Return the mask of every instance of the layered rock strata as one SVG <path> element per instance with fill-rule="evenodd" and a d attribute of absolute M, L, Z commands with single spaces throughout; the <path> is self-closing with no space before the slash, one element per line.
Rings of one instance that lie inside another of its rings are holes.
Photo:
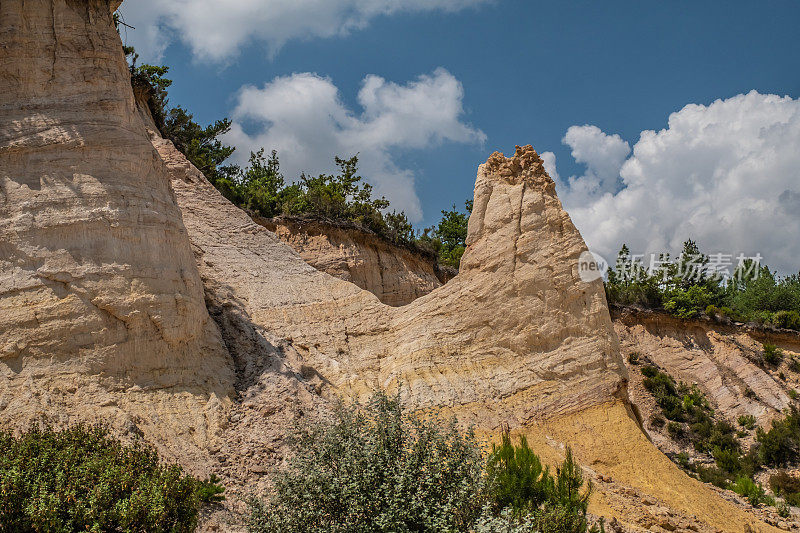
<path fill-rule="evenodd" d="M 123 429 L 142 432 L 156 442 L 176 444 L 165 454 L 201 460 L 199 449 L 213 440 L 234 376 L 219 333 L 205 307 L 203 287 L 164 166 L 149 140 L 135 107 L 127 65 L 111 18 L 118 1 L 3 0 L 0 6 L 0 198 L 0 423 L 22 428 L 39 419 L 58 424 L 101 420 Z"/>
<path fill-rule="evenodd" d="M 434 257 L 428 257 L 410 249 L 392 244 L 376 235 L 352 226 L 336 225 L 322 221 L 284 218 L 268 219 L 254 218 L 257 222 L 275 233 L 278 238 L 290 245 L 305 261 L 317 269 L 354 284 L 376 295 L 382 303 L 393 306 L 402 306 L 430 292 L 451 278 L 452 274 L 439 269 Z"/>
<path fill-rule="evenodd" d="M 167 142 L 154 135 L 151 146 L 135 103 L 111 14 L 117 3 L 94 0 L 4 0 L 0 6 L 0 113 L 6 126 L 0 133 L 0 347 L 0 425 L 19 429 L 41 419 L 63 426 L 81 420 L 107 420 L 121 433 L 141 433 L 163 453 L 196 471 L 213 467 L 237 482 L 262 484 L 265 454 L 281 455 L 279 442 L 294 418 L 324 405 L 327 398 L 364 399 L 376 388 L 401 391 L 409 408 L 457 415 L 462 424 L 473 424 L 484 439 L 495 438 L 502 423 L 527 437 L 551 463 L 561 458 L 568 444 L 593 478 L 604 484 L 591 505 L 596 513 L 616 517 L 632 527 L 654 527 L 663 516 L 680 517 L 679 525 L 705 531 L 769 530 L 682 473 L 653 447 L 637 425 L 627 403 L 626 376 L 600 281 L 583 283 L 578 276 L 578 257 L 587 247 L 557 199 L 554 186 L 532 147 L 518 148 L 511 158 L 495 152 L 478 171 L 468 242 L 458 277 L 403 307 L 386 306 L 370 293 L 309 266 L 295 251 L 226 200 Z"/>

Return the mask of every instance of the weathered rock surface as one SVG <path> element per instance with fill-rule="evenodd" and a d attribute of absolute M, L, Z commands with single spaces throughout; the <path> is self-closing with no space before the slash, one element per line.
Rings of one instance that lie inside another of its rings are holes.
<path fill-rule="evenodd" d="M 61 424 L 85 420 L 104 420 L 121 429 L 141 431 L 155 442 L 173 444 L 166 454 L 201 461 L 199 449 L 211 441 L 234 376 L 217 329 L 207 314 L 201 281 L 163 163 L 148 140 L 144 126 L 137 116 L 128 70 L 110 14 L 117 4 L 105 1 L 3 0 L 0 6 L 0 252 L 0 424 L 23 428 L 31 421 L 44 419 Z"/>
<path fill-rule="evenodd" d="M 394 388 L 402 382 L 405 400 L 413 407 L 457 415 L 462 423 L 475 425 L 480 436 L 494 439 L 502 422 L 525 434 L 543 456 L 553 463 L 563 457 L 564 445 L 571 445 L 593 479 L 601 483 L 591 508 L 597 515 L 617 516 L 628 528 L 685 527 L 698 531 L 744 531 L 745 527 L 766 531 L 770 529 L 723 500 L 710 488 L 687 477 L 645 437 L 627 406 L 625 374 L 600 282 L 582 283 L 577 276 L 577 260 L 585 245 L 555 196 L 553 185 L 532 148 L 520 148 L 512 159 L 495 153 L 479 170 L 468 242 L 460 273 L 447 284 L 401 308 L 382 305 L 372 294 L 310 267 L 292 249 L 229 204 L 166 140 L 153 140 L 172 173 L 173 186 L 199 261 L 209 300 L 224 309 L 227 301 L 236 301 L 234 316 L 242 316 L 286 356 L 281 362 L 323 397 L 365 398 L 373 388 Z M 255 407 L 269 395 L 269 387 L 253 386 L 246 391 Z M 260 420 L 253 406 L 242 418 L 257 428 Z M 265 460 L 257 455 L 250 459 L 259 464 Z"/>
<path fill-rule="evenodd" d="M 275 219 L 265 219 L 255 218 L 257 222 L 275 233 L 278 238 L 292 247 L 308 263 L 317 269 L 354 284 L 376 295 L 382 303 L 393 306 L 405 305 L 439 287 L 449 276 L 437 270 L 435 258 L 427 258 L 406 248 L 393 245 L 375 235 L 354 227 L 339 226 L 319 221 L 281 218 Z"/>
<path fill-rule="evenodd" d="M 701 320 L 683 320 L 661 313 L 645 312 L 628 309 L 614 312 L 614 327 L 620 339 L 623 354 L 638 352 L 663 369 L 677 380 L 696 385 L 704 392 L 714 408 L 733 422 L 741 415 L 753 415 L 761 426 L 768 427 L 771 420 L 792 404 L 788 391 L 799 386 L 798 376 L 789 367 L 790 358 L 800 356 L 800 336 L 789 333 L 784 334 L 740 326 L 735 326 Z M 775 366 L 763 364 L 763 342 L 775 343 L 784 353 L 785 357 L 781 365 Z M 785 379 L 779 379 L 782 372 Z"/>
<path fill-rule="evenodd" d="M 167 141 L 152 138 L 161 158 L 154 153 L 135 105 L 120 46 L 110 18 L 115 3 L 92 0 L 3 0 L 0 6 L 0 112 L 7 127 L 0 134 L 0 280 L 0 340 L 0 426 L 18 428 L 43 417 L 61 426 L 82 419 L 111 421 L 120 430 L 140 431 L 164 453 L 197 471 L 211 464 L 230 480 L 262 488 L 265 469 L 280 458 L 280 440 L 292 418 L 323 406 L 330 397 L 365 398 L 374 388 L 395 389 L 402 383 L 404 399 L 413 408 L 455 414 L 489 440 L 503 423 L 524 434 L 549 461 L 559 460 L 568 444 L 593 478 L 609 480 L 593 502 L 593 511 L 637 527 L 659 527 L 668 520 L 699 530 L 743 531 L 752 520 L 754 530 L 770 530 L 686 476 L 649 443 L 630 413 L 625 386 L 626 374 L 600 282 L 583 283 L 577 275 L 577 259 L 586 246 L 557 199 L 553 184 L 532 147 L 518 148 L 513 158 L 495 152 L 479 169 L 468 241 L 458 277 L 403 307 L 386 306 L 371 293 L 308 266 L 296 252 L 224 199 Z M 163 163 L 169 171 L 174 198 L 170 192 Z"/>
<path fill-rule="evenodd" d="M 444 286 L 400 309 L 382 305 L 372 294 L 311 268 L 290 248 L 231 205 L 196 172 L 173 179 L 173 186 L 191 239 L 198 252 L 203 279 L 222 281 L 240 298 L 253 321 L 275 335 L 290 340 L 330 390 L 359 398 L 369 394 L 372 389 L 403 383 L 414 407 L 451 407 L 468 415 L 469 421 L 485 420 L 494 427 L 505 421 L 516 426 L 531 418 L 564 414 L 624 396 L 623 369 L 600 282 L 585 284 L 577 278 L 577 258 L 586 247 L 555 196 L 553 182 L 545 173 L 538 155 L 528 146 L 509 160 L 497 153 L 480 169 L 468 240 L 460 274 Z M 496 399 L 493 406 L 469 407 L 490 397 Z"/>

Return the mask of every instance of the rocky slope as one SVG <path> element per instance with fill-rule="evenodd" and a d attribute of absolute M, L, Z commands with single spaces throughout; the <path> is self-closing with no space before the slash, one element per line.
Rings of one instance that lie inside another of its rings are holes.
<path fill-rule="evenodd" d="M 284 242 L 288 244 L 308 263 L 317 269 L 354 284 L 374 294 L 386 305 L 402 306 L 430 292 L 441 285 L 454 275 L 439 268 L 434 257 L 426 257 L 407 248 L 391 244 L 378 236 L 355 227 L 331 224 L 322 221 L 285 218 L 268 219 L 256 218 L 254 220 L 273 232 Z"/>
<path fill-rule="evenodd" d="M 790 391 L 800 387 L 800 376 L 790 368 L 791 358 L 800 356 L 800 336 L 795 333 L 772 331 L 740 325 L 725 324 L 709 320 L 683 320 L 661 313 L 624 309 L 614 311 L 614 327 L 618 335 L 625 356 L 635 352 L 650 360 L 677 380 L 698 386 L 716 409 L 727 418 L 734 421 L 741 415 L 753 415 L 761 426 L 768 427 L 771 420 L 780 414 L 791 405 Z M 763 359 L 763 346 L 766 341 L 777 346 L 786 354 L 781 365 L 767 365 Z"/>
<path fill-rule="evenodd" d="M 161 161 L 136 114 L 129 74 L 110 15 L 116 4 L 98 0 L 80 2 L 3 0 L 0 6 L 0 166 L 0 424 L 20 428 L 40 419 L 59 424 L 102 419 L 125 431 L 141 432 L 161 446 L 167 456 L 204 463 L 204 449 L 213 441 L 234 376 L 218 330 L 205 308 L 203 288 L 183 223 Z"/>
<path fill-rule="evenodd" d="M 560 460 L 568 444 L 599 487 L 591 505 L 594 513 L 617 518 L 630 529 L 720 531 L 771 530 L 703 485 L 688 478 L 652 445 L 638 426 L 628 403 L 625 368 L 600 281 L 583 283 L 577 274 L 577 258 L 587 248 L 556 196 L 554 185 L 532 147 L 518 148 L 511 158 L 495 152 L 478 171 L 467 248 L 457 277 L 401 308 L 384 305 L 372 293 L 309 266 L 293 249 L 228 202 L 165 140 L 147 134 L 143 115 L 137 112 L 119 41 L 110 18 L 116 2 L 64 0 L 4 0 L 0 6 L 0 78 L 4 124 L 12 125 L 0 134 L 1 185 L 0 341 L 0 426 L 20 427 L 44 417 L 60 426 L 79 420 L 110 420 L 120 434 L 140 431 L 164 453 L 197 472 L 212 469 L 225 475 L 234 502 L 237 491 L 264 488 L 268 469 L 282 458 L 282 438 L 292 419 L 323 409 L 330 398 L 364 399 L 376 388 L 401 391 L 411 408 L 457 415 L 462 424 L 473 424 L 482 438 L 494 439 L 502 423 L 523 434 L 549 462 Z"/>

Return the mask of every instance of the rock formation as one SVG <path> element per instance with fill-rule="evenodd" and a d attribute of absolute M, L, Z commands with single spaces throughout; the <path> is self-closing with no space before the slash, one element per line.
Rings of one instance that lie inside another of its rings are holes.
<path fill-rule="evenodd" d="M 197 471 L 212 466 L 234 482 L 262 485 L 266 453 L 277 454 L 291 417 L 322 407 L 330 397 L 365 398 L 376 388 L 398 389 L 411 408 L 457 415 L 462 424 L 473 424 L 482 438 L 493 439 L 502 423 L 523 434 L 549 462 L 559 460 L 568 444 L 599 485 L 592 510 L 637 527 L 689 528 L 699 531 L 769 530 L 681 472 L 647 440 L 632 414 L 627 398 L 625 371 L 600 280 L 585 284 L 577 275 L 578 257 L 587 247 L 562 207 L 537 153 L 527 145 L 508 158 L 497 152 L 479 167 L 466 251 L 457 277 L 401 308 L 384 305 L 371 293 L 309 266 L 296 252 L 223 198 L 168 141 L 147 134 L 142 115 L 137 113 L 119 41 L 110 16 L 117 3 L 95 0 L 4 0 L 0 6 L 0 112 L 7 126 L 0 134 L 0 426 L 21 427 L 43 417 L 61 426 L 79 420 L 109 420 L 120 431 L 140 431 L 164 453 Z"/>
<path fill-rule="evenodd" d="M 342 226 L 320 221 L 282 218 L 272 219 L 254 218 L 257 222 L 275 233 L 282 241 L 287 243 L 308 263 L 317 269 L 354 284 L 374 294 L 385 304 L 395 306 L 405 305 L 439 287 L 453 275 L 439 269 L 435 257 L 428 257 L 405 247 L 393 245 L 378 236 L 353 226 Z"/>
<path fill-rule="evenodd" d="M 110 13 L 117 6 L 106 1 L 4 0 L 0 6 L 0 124 L 0 301 L 0 420 L 4 426 L 24 427 L 32 421 L 44 419 L 59 424 L 102 419 L 120 428 L 136 429 L 159 443 L 185 441 L 185 445 L 162 449 L 170 456 L 201 458 L 198 448 L 208 446 L 232 383 L 232 368 L 218 332 L 205 307 L 203 287 L 163 165 L 137 115 L 129 74 Z"/>
<path fill-rule="evenodd" d="M 761 426 L 769 427 L 769 422 L 790 406 L 791 402 L 787 390 L 800 384 L 792 379 L 782 380 L 778 377 L 779 370 L 791 379 L 795 375 L 787 367 L 788 357 L 800 355 L 800 336 L 790 333 L 771 333 L 761 330 L 697 320 L 682 320 L 665 314 L 621 309 L 615 313 L 614 324 L 625 354 L 639 352 L 676 379 L 691 384 L 697 384 L 715 408 L 732 422 L 742 415 L 753 415 Z M 769 365 L 763 365 L 762 342 L 776 343 L 785 354 L 786 360 L 781 368 L 770 372 Z"/>
<path fill-rule="evenodd" d="M 167 141 L 153 139 L 171 172 L 173 186 L 195 249 L 210 304 L 225 317 L 229 306 L 235 322 L 258 325 L 248 335 L 266 335 L 262 344 L 279 347 L 285 364 L 321 395 L 364 398 L 376 387 L 392 389 L 402 383 L 405 400 L 413 407 L 457 415 L 462 424 L 475 424 L 478 434 L 491 439 L 502 422 L 527 435 L 539 453 L 554 463 L 563 457 L 563 445 L 570 445 L 599 487 L 591 509 L 598 514 L 617 517 L 631 527 L 661 526 L 706 531 L 770 530 L 717 496 L 713 490 L 686 476 L 648 441 L 627 405 L 624 370 L 600 282 L 583 283 L 577 275 L 577 260 L 585 245 L 560 204 L 538 156 L 530 147 L 519 148 L 511 159 L 496 152 L 479 170 L 466 250 L 460 273 L 445 285 L 401 308 L 384 306 L 374 295 L 308 266 L 293 250 L 229 203 Z M 271 397 L 269 388 L 260 383 L 247 391 L 249 407 L 240 416 L 254 428 L 265 415 L 257 407 Z"/>

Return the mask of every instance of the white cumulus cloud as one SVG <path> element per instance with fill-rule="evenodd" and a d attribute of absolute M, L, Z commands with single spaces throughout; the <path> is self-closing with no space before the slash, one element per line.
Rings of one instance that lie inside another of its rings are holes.
<path fill-rule="evenodd" d="M 542 154 L 546 167 L 557 181 L 562 200 L 590 247 L 608 259 L 612 259 L 623 242 L 637 252 L 679 251 L 684 239 L 693 238 L 708 252 L 762 254 L 769 265 L 786 273 L 796 273 L 800 267 L 800 158 L 800 100 L 752 91 L 706 105 L 691 104 L 670 115 L 667 128 L 657 131 L 643 131 L 628 158 L 628 145 L 616 135 L 607 135 L 594 126 L 571 127 L 564 139 L 575 159 L 587 166 L 586 174 L 565 179 L 559 178 L 553 153 Z"/>
<path fill-rule="evenodd" d="M 334 156 L 349 157 L 358 153 L 360 172 L 375 188 L 376 193 L 387 197 L 395 209 L 406 211 L 412 221 L 421 221 L 422 213 L 414 187 L 414 175 L 411 170 L 401 168 L 392 160 L 395 150 L 426 149 L 446 141 L 464 143 L 481 143 L 485 141 L 484 133 L 463 122 L 463 89 L 459 81 L 444 69 L 440 68 L 429 75 L 423 75 L 403 86 L 373 75 L 364 77 L 357 98 L 361 111 L 350 110 L 342 101 L 338 89 L 330 79 L 310 73 L 300 73 L 277 78 L 261 87 L 245 86 L 238 93 L 231 131 L 224 140 L 237 147 L 237 162 L 243 163 L 251 151 L 261 148 L 278 150 L 282 171 L 288 179 L 296 178 L 302 172 L 313 174 L 332 171 Z"/>
<path fill-rule="evenodd" d="M 128 33 L 129 40 L 146 61 L 158 61 L 169 43 L 177 39 L 187 44 L 199 58 L 221 61 L 235 56 L 241 47 L 253 40 L 264 43 L 269 53 L 274 55 L 288 40 L 332 37 L 363 28 L 375 17 L 405 12 L 442 11 L 455 11 L 482 3 L 488 0 L 127 0 L 120 10 L 126 22 L 138 29 Z"/>

